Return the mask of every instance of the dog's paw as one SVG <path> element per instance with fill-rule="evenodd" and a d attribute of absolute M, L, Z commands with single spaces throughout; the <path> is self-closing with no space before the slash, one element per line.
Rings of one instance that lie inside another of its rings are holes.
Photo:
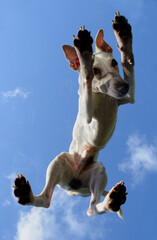
<path fill-rule="evenodd" d="M 123 16 L 121 16 L 119 12 L 115 14 L 115 17 L 113 21 L 112 22 L 113 25 L 112 26 L 115 32 L 118 34 L 119 38 L 123 40 L 124 39 L 130 38 L 132 37 L 131 26 L 128 22 L 128 20 Z"/>
<path fill-rule="evenodd" d="M 120 208 L 121 205 L 125 203 L 126 199 L 126 194 L 127 196 L 126 190 L 126 186 L 125 188 L 124 182 L 120 181 L 122 182 L 116 184 L 109 192 L 107 197 L 107 201 L 106 206 L 109 210 L 117 212 Z"/>
<path fill-rule="evenodd" d="M 75 47 L 82 53 L 82 52 L 87 51 L 91 52 L 93 51 L 92 48 L 93 38 L 91 36 L 89 31 L 85 29 L 84 25 L 83 27 L 81 27 L 77 34 L 77 38 L 76 39 L 74 35 L 74 42 L 73 42 Z"/>
<path fill-rule="evenodd" d="M 15 180 L 15 185 L 13 186 L 14 188 L 14 193 L 15 197 L 19 198 L 18 199 L 18 203 L 24 205 L 32 204 L 33 200 L 33 194 L 29 183 L 22 174 L 18 174 L 18 176 Z"/>

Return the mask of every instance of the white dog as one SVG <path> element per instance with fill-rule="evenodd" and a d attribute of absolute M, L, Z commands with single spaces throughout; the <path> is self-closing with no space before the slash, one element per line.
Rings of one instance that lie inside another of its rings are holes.
<path fill-rule="evenodd" d="M 23 205 L 30 205 L 42 207 L 49 207 L 53 192 L 56 185 L 67 191 L 70 196 L 78 195 L 85 196 L 91 196 L 90 204 L 87 213 L 90 216 L 107 212 L 117 212 L 121 215 L 120 206 L 126 202 L 126 189 L 123 182 L 118 183 L 108 192 L 104 190 L 107 184 L 107 177 L 105 169 L 102 163 L 97 161 L 99 152 L 107 143 L 112 136 L 116 125 L 118 108 L 121 104 L 134 103 L 134 59 L 132 49 L 132 38 L 131 27 L 125 17 L 121 16 L 118 11 L 113 22 L 113 29 L 119 45 L 118 48 L 121 54 L 121 61 L 124 72 L 124 81 L 119 74 L 118 65 L 112 54 L 112 49 L 103 39 L 103 30 L 99 30 L 95 42 L 97 51 L 93 54 L 92 46 L 93 40 L 88 31 L 81 27 L 76 39 L 74 35 L 74 47 L 64 45 L 63 50 L 67 59 L 70 63 L 71 68 L 79 72 L 79 108 L 77 117 L 73 131 L 73 139 L 69 149 L 69 153 L 63 152 L 56 157 L 50 164 L 47 169 L 46 182 L 45 186 L 40 195 L 34 196 L 29 183 L 21 173 L 15 180 L 14 193 L 17 198 L 19 203 Z M 105 196 L 104 200 L 100 202 L 101 195 Z"/>

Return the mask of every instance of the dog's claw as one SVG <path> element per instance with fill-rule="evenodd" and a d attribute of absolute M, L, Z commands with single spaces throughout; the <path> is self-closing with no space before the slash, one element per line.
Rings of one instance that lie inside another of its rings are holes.
<path fill-rule="evenodd" d="M 85 29 L 85 25 L 81 26 L 80 27 L 80 31 L 84 31 Z"/>

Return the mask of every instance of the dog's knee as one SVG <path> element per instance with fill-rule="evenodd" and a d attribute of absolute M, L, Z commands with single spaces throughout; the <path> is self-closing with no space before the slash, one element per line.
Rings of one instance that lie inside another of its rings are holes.
<path fill-rule="evenodd" d="M 47 169 L 47 172 L 51 172 L 52 170 L 52 169 L 57 171 L 58 168 L 58 170 L 65 167 L 66 163 L 66 161 L 67 157 L 65 152 L 64 152 L 59 155 L 53 160 L 52 161 L 49 165 Z"/>
<path fill-rule="evenodd" d="M 90 188 L 93 193 L 94 191 L 94 194 L 102 196 L 101 195 L 101 194 L 105 188 L 107 184 L 107 176 L 105 168 L 101 162 L 97 162 L 94 167 L 91 177 L 90 182 Z"/>
<path fill-rule="evenodd" d="M 107 177 L 106 170 L 104 166 L 101 162 L 97 162 L 95 166 L 95 171 L 93 171 L 94 175 L 95 173 L 98 175 L 94 176 L 97 178 L 97 176 L 100 177 L 98 176 L 103 175 Z"/>

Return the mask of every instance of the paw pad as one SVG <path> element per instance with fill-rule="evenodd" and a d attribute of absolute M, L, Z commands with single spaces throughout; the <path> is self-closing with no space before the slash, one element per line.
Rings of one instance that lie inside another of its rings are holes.
<path fill-rule="evenodd" d="M 131 25 L 129 24 L 127 19 L 123 16 L 122 17 L 119 13 L 115 15 L 115 19 L 112 21 L 113 25 L 112 26 L 115 32 L 116 31 L 118 33 L 119 37 L 124 38 L 132 37 L 131 29 Z"/>
<path fill-rule="evenodd" d="M 110 190 L 109 194 L 108 207 L 113 211 L 117 211 L 119 210 L 121 205 L 125 203 L 126 199 L 126 195 L 127 195 L 126 191 L 126 187 L 124 186 L 124 182 L 121 182 L 117 184 Z"/>
<path fill-rule="evenodd" d="M 77 38 L 76 39 L 74 35 L 74 46 L 77 47 L 80 52 L 87 51 L 88 51 L 92 52 L 92 48 L 93 38 L 91 36 L 89 31 L 84 28 L 84 25 L 82 29 L 82 26 L 81 28 L 78 32 L 77 34 Z"/>
<path fill-rule="evenodd" d="M 16 188 L 14 189 L 14 193 L 15 197 L 19 198 L 18 199 L 18 203 L 19 203 L 23 205 L 28 204 L 32 201 L 30 201 L 30 196 L 31 188 L 29 183 L 22 174 L 20 176 L 18 173 L 18 177 L 15 180 L 15 185 L 12 187 Z"/>

